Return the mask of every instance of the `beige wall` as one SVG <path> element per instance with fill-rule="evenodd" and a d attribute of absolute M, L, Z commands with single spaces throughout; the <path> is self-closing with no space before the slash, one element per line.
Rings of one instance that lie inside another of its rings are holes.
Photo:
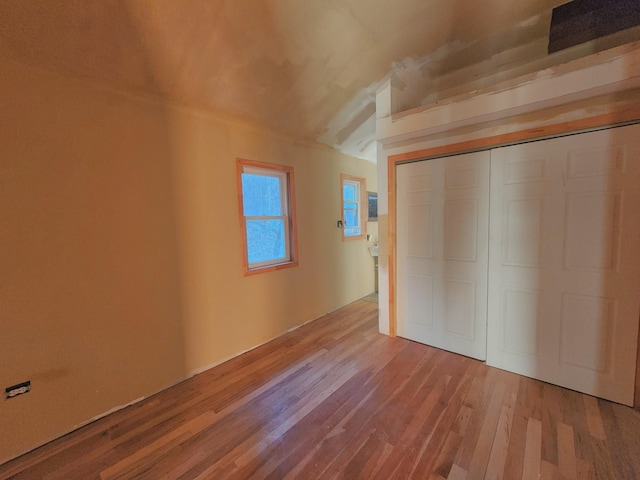
<path fill-rule="evenodd" d="M 176 111 L 171 120 L 170 137 L 173 151 L 180 245 L 181 271 L 187 372 L 196 371 L 266 341 L 295 326 L 331 311 L 373 291 L 373 260 L 369 255 L 366 241 L 342 242 L 336 222 L 340 217 L 340 172 L 367 177 L 367 190 L 377 189 L 375 164 L 342 155 L 323 147 L 292 141 L 250 126 L 229 123 L 184 111 Z M 240 233 L 238 217 L 235 161 L 236 157 L 294 166 L 299 252 L 299 267 L 244 278 L 241 266 Z M 367 227 L 377 234 L 376 223 Z"/>
<path fill-rule="evenodd" d="M 334 222 L 340 217 L 339 173 L 367 176 L 367 190 L 377 190 L 375 165 L 310 144 L 298 142 L 259 128 L 155 101 L 142 99 L 3 60 L 0 95 L 0 263 L 3 276 L 0 282 L 0 384 L 3 388 L 29 379 L 32 383 L 32 392 L 0 403 L 0 463 L 66 432 L 96 416 L 150 394 L 373 291 L 373 262 L 363 241 L 343 242 Z M 242 276 L 235 165 L 235 157 L 292 165 L 295 169 L 300 265 L 296 268 L 247 277 Z M 377 223 L 369 226 L 376 236 Z"/>

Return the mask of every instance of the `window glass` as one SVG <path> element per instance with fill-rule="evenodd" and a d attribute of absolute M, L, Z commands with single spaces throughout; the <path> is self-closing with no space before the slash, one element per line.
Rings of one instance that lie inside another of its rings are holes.
<path fill-rule="evenodd" d="M 351 201 L 355 202 L 356 200 L 356 191 L 357 189 L 355 184 L 344 184 L 343 187 L 343 199 L 346 201 Z"/>
<path fill-rule="evenodd" d="M 284 261 L 287 259 L 286 254 L 286 246 L 285 223 L 282 219 L 273 220 L 246 220 L 248 260 L 249 264 L 256 264 L 271 261 Z"/>
<path fill-rule="evenodd" d="M 345 206 L 344 213 L 344 235 L 358 235 L 360 232 L 360 227 L 358 224 L 358 212 L 357 207 L 351 208 Z"/>
<path fill-rule="evenodd" d="M 242 173 L 243 202 L 244 212 L 244 216 L 277 216 L 282 214 L 282 203 L 281 198 L 282 184 L 282 179 L 278 176 L 264 175 L 248 173 Z"/>

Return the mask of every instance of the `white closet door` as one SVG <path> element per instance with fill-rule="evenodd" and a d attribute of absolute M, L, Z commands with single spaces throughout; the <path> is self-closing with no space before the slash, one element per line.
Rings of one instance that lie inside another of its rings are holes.
<path fill-rule="evenodd" d="M 496 149 L 491 152 L 491 178 L 488 355 L 487 364 L 628 405 L 633 404 L 638 325 L 640 304 L 640 127 L 632 126 Z"/>
<path fill-rule="evenodd" d="M 482 360 L 486 359 L 487 267 L 488 263 L 489 151 L 397 166 L 397 242 L 398 262 L 397 283 L 398 287 L 397 324 L 398 335 L 423 343 Z"/>

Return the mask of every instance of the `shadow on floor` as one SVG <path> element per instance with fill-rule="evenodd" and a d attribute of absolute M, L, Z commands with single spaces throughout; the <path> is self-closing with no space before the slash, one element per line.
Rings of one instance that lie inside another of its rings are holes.
<path fill-rule="evenodd" d="M 362 298 L 361 300 L 368 301 L 374 303 L 378 303 L 378 292 L 375 292 Z"/>

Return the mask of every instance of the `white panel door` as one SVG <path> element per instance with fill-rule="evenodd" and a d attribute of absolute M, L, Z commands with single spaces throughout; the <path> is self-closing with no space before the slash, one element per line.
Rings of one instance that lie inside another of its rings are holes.
<path fill-rule="evenodd" d="M 633 404 L 638 325 L 640 304 L 640 126 L 631 126 L 496 149 L 491 152 L 491 179 L 488 353 L 487 364 L 628 405 Z"/>
<path fill-rule="evenodd" d="M 397 313 L 397 334 L 406 338 L 482 360 L 486 358 L 487 272 L 488 258 L 489 167 L 490 152 L 476 153 L 397 166 L 397 290 L 398 294 Z"/>

